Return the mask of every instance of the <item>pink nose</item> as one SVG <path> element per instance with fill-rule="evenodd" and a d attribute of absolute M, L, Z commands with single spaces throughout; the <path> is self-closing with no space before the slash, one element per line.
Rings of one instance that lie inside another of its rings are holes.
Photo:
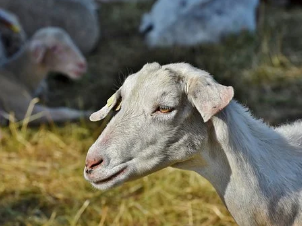
<path fill-rule="evenodd" d="M 102 157 L 98 158 L 90 158 L 92 159 L 87 158 L 86 161 L 86 173 L 89 174 L 94 170 L 100 167 L 104 161 Z"/>
<path fill-rule="evenodd" d="M 77 63 L 77 66 L 80 70 L 85 71 L 86 71 L 87 67 L 87 66 L 86 62 L 79 62 L 81 63 Z"/>

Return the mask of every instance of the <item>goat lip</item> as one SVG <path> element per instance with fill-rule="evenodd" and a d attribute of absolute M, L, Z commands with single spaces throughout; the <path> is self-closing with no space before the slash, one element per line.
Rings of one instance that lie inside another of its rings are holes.
<path fill-rule="evenodd" d="M 124 173 L 126 171 L 127 167 L 126 165 L 125 167 L 124 167 L 118 171 L 103 179 L 96 181 L 95 181 L 90 182 L 96 185 L 99 185 L 104 184 L 113 180 Z"/>
<path fill-rule="evenodd" d="M 87 71 L 81 70 L 73 70 L 72 73 L 74 76 L 74 77 L 78 78 L 83 76 L 82 75 Z"/>
<path fill-rule="evenodd" d="M 70 73 L 68 73 L 71 78 L 77 79 L 81 78 L 84 74 L 85 72 L 86 74 L 86 69 L 75 68 L 77 69 L 73 69 L 68 72 Z"/>

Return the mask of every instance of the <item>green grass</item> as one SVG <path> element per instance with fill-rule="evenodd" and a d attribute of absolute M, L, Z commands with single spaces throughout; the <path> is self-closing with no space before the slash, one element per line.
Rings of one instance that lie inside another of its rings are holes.
<path fill-rule="evenodd" d="M 127 183 L 117 188 L 104 192 L 93 189 L 83 178 L 83 168 L 87 150 L 101 132 L 100 123 L 77 122 L 58 126 L 52 125 L 33 128 L 21 127 L 15 124 L 0 129 L 0 225 L 110 225 L 133 226 L 180 225 L 227 226 L 236 225 L 226 210 L 212 186 L 202 178 L 194 173 L 169 168 L 136 181 Z M 127 75 L 138 70 L 147 62 L 157 61 L 162 64 L 166 63 L 184 61 L 211 72 L 219 82 L 234 86 L 237 100 L 250 107 L 254 114 L 274 124 L 291 121 L 302 117 L 302 100 L 301 96 L 302 84 L 302 31 L 300 24 L 302 17 L 302 9 L 295 9 L 288 10 L 261 5 L 258 33 L 253 35 L 246 33 L 226 38 L 220 45 L 203 45 L 187 48 L 176 47 L 167 49 L 163 48 L 149 49 L 145 46 L 143 40 L 137 33 L 140 17 L 150 7 L 150 3 L 135 3 L 131 4 L 104 4 L 101 9 L 100 20 L 102 31 L 102 38 L 95 52 L 88 57 L 89 69 L 87 76 L 80 81 L 72 82 L 60 76 L 49 77 L 51 94 L 48 106 L 67 106 L 98 110 Z"/>

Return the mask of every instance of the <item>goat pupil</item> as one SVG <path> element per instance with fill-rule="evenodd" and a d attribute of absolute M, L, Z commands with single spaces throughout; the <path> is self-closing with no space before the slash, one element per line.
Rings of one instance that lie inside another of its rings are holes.
<path fill-rule="evenodd" d="M 161 106 L 160 108 L 159 106 L 159 111 L 163 113 L 167 113 L 171 111 L 173 109 L 167 106 Z"/>

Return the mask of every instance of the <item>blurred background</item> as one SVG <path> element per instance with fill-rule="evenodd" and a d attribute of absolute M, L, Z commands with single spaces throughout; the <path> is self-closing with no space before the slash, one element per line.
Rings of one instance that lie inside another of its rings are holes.
<path fill-rule="evenodd" d="M 48 76 L 42 81 L 48 84 L 45 100 L 40 103 L 50 108 L 65 107 L 87 111 L 93 111 L 101 108 L 129 74 L 136 72 L 146 63 L 155 61 L 164 64 L 176 62 L 187 62 L 211 73 L 219 83 L 233 86 L 235 90 L 235 99 L 247 106 L 255 116 L 274 126 L 290 122 L 302 118 L 302 26 L 302 9 L 299 1 L 273 0 L 262 1 L 254 0 L 139 0 L 135 1 L 119 0 L 31 0 L 25 1 L 0 0 L 0 9 L 14 15 L 14 21 L 0 30 L 4 54 L 0 61 L 4 71 L 8 70 L 6 66 L 13 61 L 17 62 L 14 67 L 18 67 L 18 58 L 30 43 L 34 40 L 33 36 L 39 29 L 51 26 L 60 27 L 65 30 L 84 57 L 86 66 L 81 65 L 81 78 L 75 80 L 58 70 L 49 71 Z M 169 168 L 105 192 L 95 190 L 83 177 L 83 171 L 87 150 L 102 131 L 101 123 L 91 123 L 84 117 L 78 120 L 66 120 L 58 124 L 54 122 L 40 123 L 29 127 L 24 120 L 7 120 L 0 128 L 0 225 L 119 225 L 123 226 L 164 225 L 181 225 L 228 226 L 236 224 L 220 200 L 213 187 L 204 179 L 194 173 Z M 0 88 L 4 89 L 4 78 L 0 73 Z M 0 89 L 0 101 L 7 97 Z M 4 104 L 0 102 L 0 112 L 6 110 Z M 15 100 L 14 95 L 9 97 L 9 103 Z M 35 98 L 34 94 L 29 93 L 31 98 Z M 6 113 L 15 110 L 10 108 Z M 56 54 L 58 50 L 51 49 Z"/>

